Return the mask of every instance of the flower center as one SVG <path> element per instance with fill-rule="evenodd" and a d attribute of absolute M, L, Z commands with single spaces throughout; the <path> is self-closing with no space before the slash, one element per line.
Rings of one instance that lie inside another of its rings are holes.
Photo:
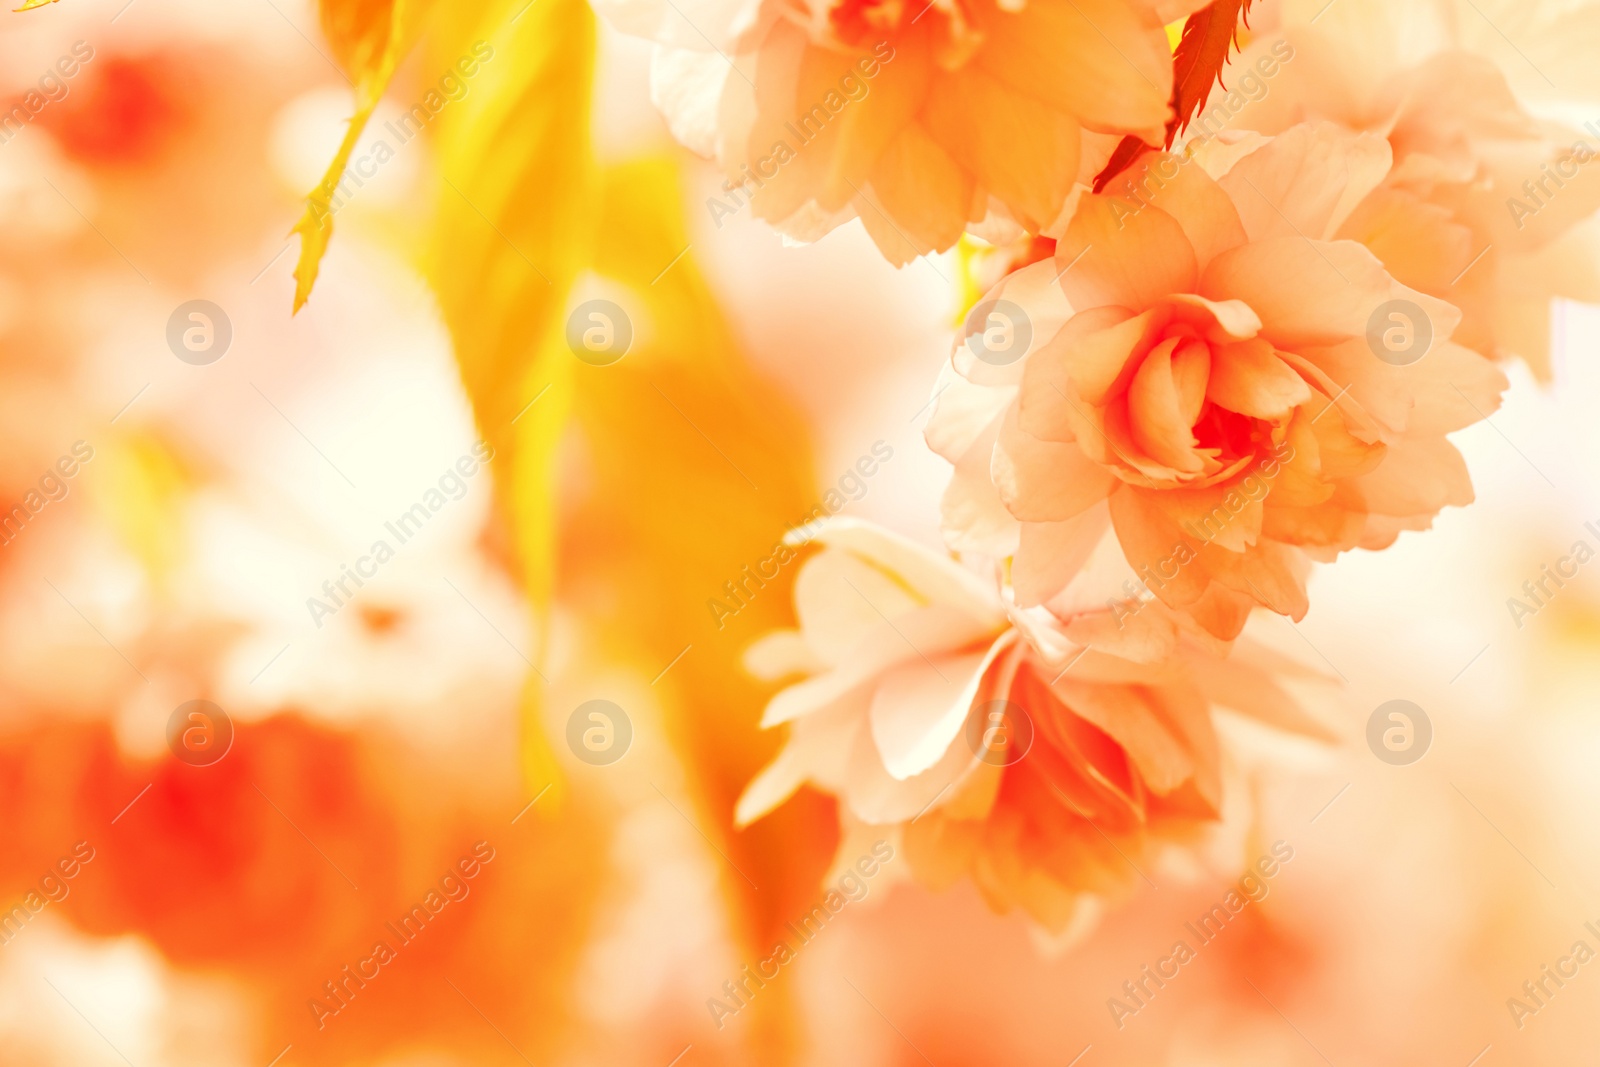
<path fill-rule="evenodd" d="M 1254 455 L 1270 445 L 1271 425 L 1261 420 L 1229 410 L 1207 400 L 1201 414 L 1191 428 L 1200 448 L 1216 450 L 1220 462 L 1225 466 L 1242 457 Z"/>
<path fill-rule="evenodd" d="M 906 0 L 842 0 L 828 10 L 829 24 L 835 36 L 843 43 L 853 47 L 866 48 L 884 39 L 899 28 L 906 11 Z M 920 7 L 926 0 L 912 0 Z"/>

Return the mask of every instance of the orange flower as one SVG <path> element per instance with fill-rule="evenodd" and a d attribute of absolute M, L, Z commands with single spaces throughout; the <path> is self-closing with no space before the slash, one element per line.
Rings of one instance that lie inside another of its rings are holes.
<path fill-rule="evenodd" d="M 1055 256 L 1011 275 L 980 307 L 985 316 L 958 346 L 927 435 L 931 445 L 957 466 L 944 511 L 953 546 L 1012 556 L 1020 604 L 1044 603 L 1062 586 L 1061 564 L 1085 529 L 1108 514 L 1127 559 L 1152 593 L 1220 638 L 1234 638 L 1257 603 L 1299 620 L 1307 609 L 1304 581 L 1310 562 L 1355 547 L 1384 548 L 1404 529 L 1426 529 L 1442 506 L 1470 503 L 1472 491 L 1463 460 L 1445 436 L 1494 410 L 1506 381 L 1487 359 L 1449 340 L 1461 316 L 1455 307 L 1398 283 L 1365 245 L 1349 239 L 1351 210 L 1386 177 L 1391 162 L 1385 141 L 1325 125 L 1298 126 L 1278 138 L 1217 146 L 1205 155 L 1218 177 L 1178 155 L 1147 155 L 1129 176 L 1140 197 L 1084 196 Z M 997 315 L 1017 334 L 1000 350 L 988 342 Z M 1380 235 L 1400 241 L 1405 234 L 1393 226 Z"/>
<path fill-rule="evenodd" d="M 1204 4 L 1196 0 L 822 0 L 784 7 L 752 0 L 606 0 L 600 8 L 620 29 L 660 41 L 652 71 L 653 97 L 680 141 L 719 162 L 728 183 L 707 205 L 715 223 L 747 206 L 792 238 L 814 240 L 857 214 L 886 257 L 898 264 L 951 247 L 966 227 L 979 224 L 1037 232 L 1056 220 L 1079 173 L 1081 131 L 1138 135 L 1155 144 L 1163 136 L 1173 71 L 1163 24 Z"/>
<path fill-rule="evenodd" d="M 790 739 L 775 761 L 750 783 L 736 810 L 741 825 L 761 818 L 807 783 L 838 796 L 844 823 L 896 828 L 918 876 L 939 885 L 968 872 L 998 909 L 1019 905 L 1047 927 L 1065 928 L 1090 897 L 1116 893 L 1137 874 L 1113 849 L 1132 857 L 1165 845 L 1196 841 L 1223 810 L 1222 758 L 1212 719 L 1212 703 L 1225 704 L 1277 727 L 1325 737 L 1276 677 L 1299 668 L 1252 645 L 1223 660 L 1207 636 L 1156 604 L 1131 628 L 1102 606 L 1064 616 L 1015 608 L 994 586 L 952 560 L 861 521 L 836 520 L 816 538 L 826 548 L 803 565 L 794 590 L 801 629 L 773 633 L 751 648 L 748 663 L 758 675 L 809 675 L 775 695 L 762 725 L 791 724 Z M 1129 659 L 1086 648 L 1086 642 L 1120 630 L 1143 630 L 1144 641 L 1128 641 Z"/>

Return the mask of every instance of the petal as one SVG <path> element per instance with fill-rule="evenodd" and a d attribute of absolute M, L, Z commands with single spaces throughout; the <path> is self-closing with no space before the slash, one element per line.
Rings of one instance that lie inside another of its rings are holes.
<path fill-rule="evenodd" d="M 1018 548 L 1012 563 L 1011 578 L 1018 606 L 1026 608 L 1042 604 L 1064 589 L 1079 572 L 1101 540 L 1106 524 L 1104 509 L 1095 509 L 1064 522 L 1027 523 L 1022 524 Z"/>
<path fill-rule="evenodd" d="M 1238 593 L 1252 598 L 1263 606 L 1297 621 L 1303 619 L 1309 607 L 1305 584 L 1309 563 L 1299 549 L 1262 537 L 1249 549 L 1240 553 L 1207 553 L 1201 558 L 1215 579 Z"/>
<path fill-rule="evenodd" d="M 1057 218 L 1072 186 L 1078 168 L 1080 128 L 1071 115 L 1017 92 L 970 64 L 954 72 L 943 72 L 933 78 L 920 119 L 932 138 L 963 167 L 976 176 L 979 188 L 1002 201 L 1020 223 L 1036 232 Z"/>
<path fill-rule="evenodd" d="M 1042 441 L 1020 429 L 1014 408 L 1002 424 L 991 467 L 991 475 L 1007 508 L 1013 516 L 1025 522 L 1057 522 L 1072 519 L 1105 497 L 1116 483 L 1114 476 L 1083 453 L 1076 444 Z"/>
<path fill-rule="evenodd" d="M 1164 318 L 1168 324 L 1179 323 L 1192 327 L 1202 338 L 1215 344 L 1224 344 L 1253 338 L 1260 332 L 1262 324 L 1255 312 L 1245 302 L 1237 300 L 1213 301 L 1194 294 L 1176 294 L 1163 300 L 1158 307 L 1158 321 Z"/>
<path fill-rule="evenodd" d="M 1038 437 L 1050 440 L 1074 440 L 1073 417 L 1071 395 L 1076 394 L 1085 404 L 1098 405 L 1133 373 L 1132 356 L 1146 344 L 1156 317 L 1150 314 L 1134 316 L 1122 308 L 1104 307 L 1085 312 L 1075 317 L 1032 358 L 1024 371 L 1019 401 L 1022 425 Z"/>
<path fill-rule="evenodd" d="M 899 267 L 919 256 L 952 248 L 965 228 L 973 187 L 972 179 L 915 122 L 905 126 L 878 158 L 870 174 L 870 200 L 857 206 L 858 216 L 878 247 L 893 264 Z"/>
<path fill-rule="evenodd" d="M 1072 305 L 1080 311 L 1103 306 L 1123 307 L 1136 312 L 1145 310 L 1169 294 L 1194 292 L 1198 273 L 1196 252 L 1178 221 L 1158 208 L 1138 205 L 1109 196 L 1084 196 L 1056 251 L 1056 261 L 1061 272 L 1061 285 Z"/>
<path fill-rule="evenodd" d="M 780 690 L 767 704 L 759 725 L 763 729 L 828 713 L 849 699 L 861 699 L 870 692 L 867 682 L 875 671 L 902 658 L 893 650 L 889 654 L 872 657 L 883 662 L 862 661 L 859 668 L 852 671 L 830 670 Z M 881 640 L 877 644 L 882 649 L 889 642 Z"/>
<path fill-rule="evenodd" d="M 774 760 L 749 782 L 735 806 L 735 825 L 744 826 L 760 818 L 787 800 L 808 779 L 826 788 L 836 789 L 845 782 L 849 755 L 865 725 L 867 708 L 867 694 L 863 692 L 850 701 L 828 711 L 797 721 L 790 729 L 789 738 Z"/>
<path fill-rule="evenodd" d="M 720 136 L 718 121 L 723 93 L 733 75 L 733 67 L 717 53 L 689 48 L 674 49 L 663 45 L 656 48 L 650 68 L 651 103 L 662 113 L 674 138 L 691 150 L 704 157 L 713 158 L 719 154 Z"/>
<path fill-rule="evenodd" d="M 1201 800 L 1214 810 L 1220 808 L 1221 796 L 1220 751 L 1209 707 L 1197 693 L 1182 687 L 1168 686 L 1152 689 L 1152 707 L 1181 739 L 1195 768 L 1194 787 Z"/>
<path fill-rule="evenodd" d="M 818 180 L 813 173 L 816 163 L 807 152 L 797 151 L 798 138 L 786 129 L 800 108 L 795 89 L 810 45 L 803 31 L 780 19 L 764 40 L 755 58 L 754 78 L 749 80 L 749 62 L 741 56 L 743 78 L 736 75 L 728 80 L 718 121 L 724 137 L 724 167 L 736 181 L 744 175 L 737 173 L 740 162 L 753 164 L 769 154 L 772 147 L 782 141 L 795 156 L 778 168 L 750 193 L 750 207 L 756 217 L 775 223 L 792 217 L 810 204 L 813 213 L 826 218 L 837 211 L 822 209 L 814 203 Z"/>
<path fill-rule="evenodd" d="M 751 644 L 744 653 L 743 662 L 746 670 L 753 676 L 764 681 L 772 681 L 797 673 L 812 673 L 826 669 L 826 664 L 819 660 L 799 630 L 783 629 L 770 632 Z"/>
<path fill-rule="evenodd" d="M 1208 635 L 1221 641 L 1231 641 L 1243 630 L 1256 603 L 1254 596 L 1242 595 L 1217 583 L 1211 583 L 1200 598 L 1183 609 L 1184 613 Z"/>
<path fill-rule="evenodd" d="M 1199 286 L 1200 294 L 1216 300 L 1240 299 L 1258 314 L 1263 324 L 1262 335 L 1282 349 L 1305 344 L 1333 344 L 1354 338 L 1364 338 L 1379 307 L 1390 300 L 1405 300 L 1422 308 L 1436 342 L 1448 338 L 1460 320 L 1460 312 L 1451 305 L 1398 284 L 1367 249 L 1351 241 L 1321 242 L 1290 236 L 1257 241 L 1225 252 L 1210 263 Z"/>
<path fill-rule="evenodd" d="M 1081 613 L 1105 610 L 1108 605 L 1132 596 L 1137 590 L 1134 574 L 1111 528 L 1109 497 L 1107 502 L 1097 505 L 1078 520 L 1084 524 L 1083 537 L 1091 543 L 1090 551 L 1067 586 L 1048 600 L 1047 609 L 1055 618 L 1068 620 Z M 1017 563 L 1013 560 L 1013 585 Z"/>
<path fill-rule="evenodd" d="M 1356 133 L 1324 121 L 1293 126 L 1236 163 L 1219 183 L 1232 199 L 1251 241 L 1288 236 L 1328 240 L 1361 201 L 1380 184 L 1392 165 L 1389 143 L 1381 136 L 1367 132 Z"/>
<path fill-rule="evenodd" d="M 1004 612 L 994 588 L 948 556 L 873 523 L 844 516 L 835 517 L 815 539 L 833 549 L 844 550 L 876 566 L 899 588 L 908 589 L 925 603 L 950 607 L 972 618 L 978 627 L 997 627 L 1004 622 Z M 874 598 L 874 606 L 892 618 L 891 604 L 899 602 L 892 597 L 880 602 L 872 589 L 863 585 L 862 592 Z M 796 591 L 797 607 L 801 595 Z"/>
<path fill-rule="evenodd" d="M 1163 136 L 1172 84 L 1171 58 L 1160 23 L 1141 19 L 1124 0 L 1031 0 L 1010 13 L 1003 11 L 987 25 L 985 41 L 973 59 L 981 68 L 1019 92 L 1075 117 L 1085 126 L 1096 131 L 1134 134 L 1152 142 Z"/>
<path fill-rule="evenodd" d="M 770 22 L 775 13 L 764 14 L 758 0 L 703 0 L 695 5 L 693 23 L 669 0 L 599 0 L 595 7 L 613 27 L 631 36 L 642 37 L 670 46 L 716 52 L 736 49 L 741 38 L 763 22 Z"/>
<path fill-rule="evenodd" d="M 1334 381 L 1348 384 L 1348 394 L 1390 434 L 1426 435 L 1453 432 L 1485 418 L 1499 407 L 1501 394 L 1508 384 L 1505 377 L 1490 361 L 1467 348 L 1447 342 L 1435 342 L 1422 360 L 1403 366 L 1396 366 L 1375 358 L 1364 339 L 1332 347 L 1305 350 L 1306 357 Z"/>
<path fill-rule="evenodd" d="M 1168 153 L 1145 153 L 1125 172 L 1106 187 L 1108 192 L 1133 202 L 1150 204 L 1177 220 L 1191 244 L 1201 268 L 1220 252 L 1247 242 L 1246 232 L 1231 198 L 1202 168 L 1191 156 Z"/>
<path fill-rule="evenodd" d="M 887 572 L 846 551 L 821 552 L 802 564 L 794 586 L 795 609 L 802 630 L 822 661 L 835 666 L 845 661 L 860 642 L 882 626 L 885 617 L 894 618 L 921 607 L 925 603 Z"/>
<path fill-rule="evenodd" d="M 1047 258 L 1010 273 L 992 288 L 967 316 L 953 351 L 952 362 L 961 376 L 974 383 L 987 386 L 1016 385 L 1022 378 L 1026 364 L 1074 318 L 1074 312 L 1056 281 L 1057 269 Z M 1014 360 L 997 364 L 981 358 L 966 338 L 989 328 L 990 323 L 975 313 L 976 308 L 1002 301 L 1008 302 L 1026 318 L 1029 346 Z"/>
<path fill-rule="evenodd" d="M 1194 776 L 1197 768 L 1188 746 L 1159 710 L 1150 690 L 1135 686 L 1089 684 L 1077 681 L 1067 674 L 1048 688 L 1062 703 L 1067 714 L 1076 715 L 1111 737 L 1124 751 L 1146 785 L 1157 794 L 1169 793 Z M 1042 728 L 1049 729 L 1048 721 L 1040 712 L 1030 709 Z"/>
<path fill-rule="evenodd" d="M 803 167 L 812 186 L 811 195 L 824 210 L 836 210 L 850 202 L 869 179 L 883 154 L 915 121 L 927 93 L 932 67 L 927 49 L 910 43 L 896 51 L 892 62 L 871 64 L 878 72 L 868 80 L 856 64 L 866 62 L 860 54 L 807 45 L 794 86 L 794 106 L 785 119 L 783 131 L 770 143 L 751 143 L 751 150 L 776 157 L 779 142 L 792 151 L 793 159 L 782 164 L 784 170 Z"/>
<path fill-rule="evenodd" d="M 1156 499 L 1162 494 L 1124 486 L 1110 496 L 1110 513 L 1114 529 L 1128 562 L 1163 602 L 1174 608 L 1182 608 L 1196 601 L 1204 593 L 1207 579 L 1201 569 L 1192 565 L 1180 566 L 1176 563 L 1188 541 L 1174 521 L 1161 510 Z"/>
<path fill-rule="evenodd" d="M 1452 212 L 1440 205 L 1428 203 L 1409 190 L 1384 187 L 1367 196 L 1341 227 L 1336 236 L 1358 241 L 1370 249 L 1399 282 L 1428 293 L 1444 293 L 1459 279 L 1482 249 L 1475 246 L 1471 230 L 1453 219 Z"/>
<path fill-rule="evenodd" d="M 924 430 L 924 438 L 931 450 L 953 464 L 958 463 L 998 424 L 1000 417 L 1016 396 L 1015 388 L 976 385 L 964 379 L 948 361 L 941 366 L 934 390 L 933 411 Z"/>
<path fill-rule="evenodd" d="M 1405 440 L 1392 444 L 1376 469 L 1356 481 L 1360 503 L 1370 511 L 1389 516 L 1431 520 L 1444 506 L 1467 506 L 1474 498 L 1470 477 L 1460 453 L 1443 437 L 1418 440 Z"/>
<path fill-rule="evenodd" d="M 928 770 L 943 757 L 964 726 L 984 673 L 1009 641 L 997 641 L 985 651 L 961 656 L 909 662 L 881 677 L 873 694 L 870 715 L 871 733 L 889 776 L 901 781 Z"/>
<path fill-rule="evenodd" d="M 1104 610 L 1074 616 L 1067 628 L 1067 635 L 1074 641 L 1104 653 L 1137 663 L 1160 663 L 1168 659 L 1178 646 L 1178 632 L 1171 611 L 1152 599 L 1129 605 L 1118 605 L 1117 610 Z"/>
<path fill-rule="evenodd" d="M 992 637 L 998 625 L 977 625 L 971 617 L 946 605 L 933 605 L 896 616 L 880 617 L 877 626 L 859 637 L 836 667 L 778 692 L 768 704 L 761 722 L 763 728 L 817 714 L 859 697 L 886 670 L 904 662 L 966 650 Z M 832 635 L 807 632 L 807 639 L 812 645 L 833 644 Z M 849 590 L 841 590 L 840 601 L 846 600 Z"/>
<path fill-rule="evenodd" d="M 742 828 L 760 819 L 785 802 L 804 784 L 805 774 L 791 748 L 786 746 L 770 764 L 757 773 L 746 786 L 734 807 L 734 825 Z"/>
<path fill-rule="evenodd" d="M 1243 552 L 1256 543 L 1262 522 L 1263 502 L 1270 490 L 1270 483 L 1258 472 L 1252 471 L 1239 478 L 1205 488 L 1171 490 L 1151 495 L 1151 499 L 1177 528 L 1196 551 L 1204 552 L 1204 546 L 1212 545 L 1231 553 Z"/>
<path fill-rule="evenodd" d="M 1283 506 L 1275 503 L 1264 511 L 1262 533 L 1275 540 L 1305 548 L 1327 549 L 1335 551 L 1345 551 L 1360 545 L 1367 518 L 1365 512 L 1353 511 L 1332 500 L 1309 506 Z"/>
<path fill-rule="evenodd" d="M 1206 346 L 1196 341 L 1181 345 L 1175 336 L 1157 346 L 1144 357 L 1130 384 L 1128 395 L 1130 427 L 1134 442 L 1151 457 L 1177 470 L 1188 473 L 1198 473 L 1205 468 L 1204 458 L 1196 451 L 1197 442 L 1191 429 L 1204 399 L 1210 356 Z"/>
<path fill-rule="evenodd" d="M 948 546 L 955 552 L 978 552 L 996 559 L 1004 559 L 1016 552 L 1020 524 L 1007 509 L 991 476 L 992 455 L 999 428 L 998 419 L 989 428 L 986 436 L 957 463 L 941 500 L 941 531 Z"/>
<path fill-rule="evenodd" d="M 1311 391 L 1302 378 L 1274 353 L 1272 346 L 1263 340 L 1254 339 L 1217 348 L 1212 361 L 1206 395 L 1209 400 L 1231 411 L 1270 421 L 1284 421 L 1294 408 L 1310 399 Z"/>
<path fill-rule="evenodd" d="M 905 779 L 897 779 L 889 774 L 870 729 L 861 729 L 855 735 L 846 755 L 847 767 L 839 787 L 835 790 L 849 814 L 866 823 L 879 825 L 909 822 L 942 797 L 948 798 L 960 794 L 963 783 L 986 766 L 962 743 L 948 745 L 937 762 L 926 770 Z"/>

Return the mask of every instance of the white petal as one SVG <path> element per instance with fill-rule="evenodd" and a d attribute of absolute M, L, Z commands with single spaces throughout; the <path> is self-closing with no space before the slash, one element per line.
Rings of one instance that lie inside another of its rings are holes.
<path fill-rule="evenodd" d="M 790 798 L 805 781 L 805 773 L 799 764 L 793 745 L 786 745 L 772 763 L 759 772 L 747 785 L 737 802 L 734 811 L 735 826 L 744 827 L 769 813 Z"/>
<path fill-rule="evenodd" d="M 986 652 L 926 661 L 920 658 L 907 662 L 880 679 L 871 703 L 871 732 L 887 771 L 894 779 L 903 781 L 932 767 L 943 756 L 961 730 L 984 673 L 998 652 L 1010 642 L 997 641 Z"/>
<path fill-rule="evenodd" d="M 771 699 L 762 720 L 763 728 L 812 714 L 833 706 L 896 665 L 925 656 L 934 658 L 978 645 L 997 631 L 1004 618 L 979 620 L 948 605 L 934 604 L 895 616 L 878 619 L 878 625 L 855 640 L 835 668 L 783 690 Z M 808 641 L 816 644 L 808 629 Z"/>
<path fill-rule="evenodd" d="M 773 681 L 793 674 L 812 673 L 825 669 L 826 665 L 819 660 L 799 630 L 784 629 L 768 633 L 748 647 L 743 658 L 744 667 L 752 676 L 765 681 Z"/>
<path fill-rule="evenodd" d="M 688 149 L 706 158 L 718 158 L 722 148 L 718 122 L 722 96 L 732 74 L 732 67 L 717 53 L 657 45 L 650 69 L 651 101 L 663 116 L 673 136 Z"/>
<path fill-rule="evenodd" d="M 1004 608 L 994 587 L 949 557 L 878 525 L 849 517 L 839 517 L 818 534 L 816 540 L 832 548 L 846 550 L 880 568 L 912 591 L 925 603 L 948 606 L 967 616 L 980 628 L 998 629 L 1004 622 Z M 872 609 L 893 618 L 889 603 L 872 597 L 871 592 L 864 588 L 860 591 L 872 599 Z M 904 602 L 904 593 L 897 590 L 896 602 Z"/>
<path fill-rule="evenodd" d="M 994 387 L 977 385 L 965 380 L 948 361 L 942 365 L 935 389 L 932 414 L 924 431 L 925 440 L 933 451 L 956 465 L 998 422 L 1005 409 L 1017 396 L 1017 386 Z"/>
<path fill-rule="evenodd" d="M 990 474 L 992 456 L 999 426 L 998 420 L 981 441 L 958 462 L 941 500 L 941 531 L 947 544 L 956 552 L 976 552 L 998 560 L 1014 555 L 1017 550 L 1020 524 L 1005 507 L 1002 497 Z"/>
<path fill-rule="evenodd" d="M 981 359 L 965 339 L 969 334 L 981 332 L 990 324 L 970 314 L 959 335 L 953 353 L 953 364 L 962 376 L 975 384 L 989 386 L 1014 386 L 1020 383 L 1028 358 L 1052 339 L 1073 315 L 1073 309 L 1059 283 L 1060 269 L 1051 257 L 1010 273 L 989 291 L 975 308 L 1003 300 L 1020 309 L 1025 316 L 1031 339 L 1027 349 L 1013 362 L 994 364 Z"/>
<path fill-rule="evenodd" d="M 845 780 L 837 792 L 850 812 L 857 818 L 872 825 L 911 821 L 936 800 L 948 799 L 960 790 L 960 784 L 985 765 L 963 744 L 949 745 L 936 765 L 903 781 L 893 778 L 884 767 L 878 748 L 866 729 L 856 735 Z"/>
<path fill-rule="evenodd" d="M 793 596 L 801 629 L 824 663 L 835 666 L 845 661 L 864 639 L 884 626 L 884 619 L 906 614 L 927 603 L 896 580 L 893 575 L 851 552 L 825 551 L 804 562 L 796 579 Z M 825 526 L 817 539 L 827 534 Z"/>

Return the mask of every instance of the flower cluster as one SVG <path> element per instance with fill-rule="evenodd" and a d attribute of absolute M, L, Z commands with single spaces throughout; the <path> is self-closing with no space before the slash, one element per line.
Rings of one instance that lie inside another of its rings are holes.
<path fill-rule="evenodd" d="M 1364 18 L 1403 38 L 1380 5 L 1363 4 L 1322 29 L 1286 13 L 1236 60 L 1248 72 L 1271 56 L 1272 80 L 1229 95 L 1225 128 L 1181 129 L 1207 102 L 1193 87 L 1224 3 L 821 0 L 786 7 L 743 0 L 689 4 L 604 4 L 619 27 L 656 39 L 653 93 L 678 138 L 719 162 L 727 190 L 791 238 L 813 240 L 855 216 L 894 264 L 950 248 L 964 233 L 1002 247 L 1003 276 L 969 316 L 937 381 L 925 440 L 954 469 L 942 501 L 943 554 L 866 523 L 834 519 L 796 578 L 797 630 L 774 633 L 750 649 L 749 669 L 771 680 L 800 678 L 772 698 L 762 725 L 788 724 L 788 744 L 744 792 L 737 818 L 755 821 L 806 784 L 838 797 L 843 822 L 893 830 L 918 876 L 933 885 L 968 876 L 998 908 L 1020 906 L 1044 926 L 1063 930 L 1133 880 L 1145 855 L 1199 841 L 1223 816 L 1229 760 L 1216 728 L 1220 708 L 1302 736 L 1331 736 L 1295 694 L 1316 675 L 1245 632 L 1256 615 L 1306 616 L 1311 568 L 1353 549 L 1379 550 L 1474 497 L 1464 460 L 1447 437 L 1493 413 L 1508 382 L 1494 361 L 1515 354 L 1543 366 L 1550 299 L 1564 290 L 1531 277 L 1600 201 L 1576 135 L 1530 118 L 1492 62 L 1441 36 L 1424 53 L 1353 65 Z M 1174 61 L 1162 26 L 1192 14 Z"/>

